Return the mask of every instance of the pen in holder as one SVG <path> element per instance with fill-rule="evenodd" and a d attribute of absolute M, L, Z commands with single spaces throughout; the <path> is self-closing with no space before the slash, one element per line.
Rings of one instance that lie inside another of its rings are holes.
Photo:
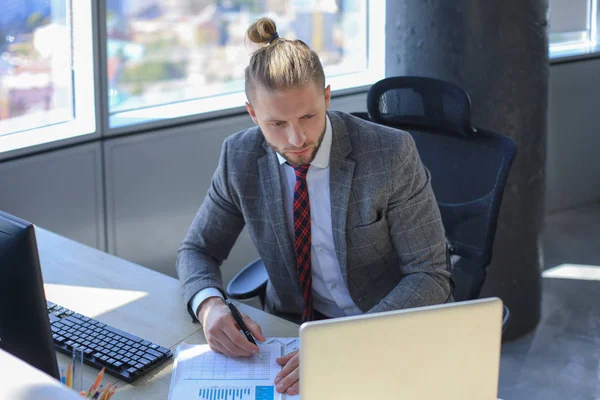
<path fill-rule="evenodd" d="M 72 387 L 75 391 L 80 392 L 83 388 L 83 348 L 76 346 L 73 349 L 73 360 L 72 362 L 73 366 L 73 370 Z"/>

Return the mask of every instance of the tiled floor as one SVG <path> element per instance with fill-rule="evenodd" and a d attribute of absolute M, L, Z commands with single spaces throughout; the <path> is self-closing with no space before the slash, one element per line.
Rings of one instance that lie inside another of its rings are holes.
<path fill-rule="evenodd" d="M 499 397 L 508 400 L 530 400 L 534 399 L 555 400 L 600 400 L 600 203 L 554 215 L 547 218 L 543 237 L 544 253 L 544 270 L 542 304 L 542 319 L 534 332 L 517 340 L 503 345 L 501 359 Z"/>

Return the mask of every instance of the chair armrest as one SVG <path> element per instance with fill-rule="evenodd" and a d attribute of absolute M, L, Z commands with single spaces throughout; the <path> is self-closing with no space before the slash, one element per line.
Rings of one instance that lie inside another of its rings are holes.
<path fill-rule="evenodd" d="M 505 305 L 502 307 L 504 308 L 503 312 L 502 327 L 502 332 L 505 332 L 507 326 L 510 318 L 510 312 L 507 306 Z"/>
<path fill-rule="evenodd" d="M 263 300 L 268 280 L 268 276 L 264 264 L 260 258 L 249 264 L 236 274 L 232 280 L 229 283 L 226 290 L 229 298 L 240 300 L 247 299 L 258 296 Z"/>

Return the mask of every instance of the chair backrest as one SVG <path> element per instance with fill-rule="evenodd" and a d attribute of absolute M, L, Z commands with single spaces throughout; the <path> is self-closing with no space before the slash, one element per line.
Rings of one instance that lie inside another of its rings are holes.
<path fill-rule="evenodd" d="M 437 79 L 418 77 L 390 77 L 375 83 L 368 92 L 367 103 L 368 116 L 371 121 L 408 131 L 414 137 L 422 161 L 431 173 L 433 189 L 437 199 L 450 247 L 455 273 L 455 280 L 457 287 L 455 291 L 456 300 L 464 300 L 478 297 L 485 277 L 485 267 L 490 264 L 499 211 L 507 176 L 517 147 L 511 138 L 486 130 L 472 127 L 470 115 L 470 98 L 460 87 Z"/>

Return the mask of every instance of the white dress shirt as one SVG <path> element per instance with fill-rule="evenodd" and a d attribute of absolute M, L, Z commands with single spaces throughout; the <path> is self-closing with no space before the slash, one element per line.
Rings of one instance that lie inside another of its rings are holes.
<path fill-rule="evenodd" d="M 309 194 L 311 215 L 311 255 L 313 303 L 316 310 L 328 316 L 333 317 L 362 314 L 361 310 L 356 306 L 350 296 L 342 275 L 333 240 L 331 213 L 330 184 L 330 172 L 329 163 L 332 140 L 332 130 L 330 120 L 326 115 L 326 131 L 320 147 L 307 173 L 307 182 Z M 283 193 L 288 230 L 292 243 L 294 243 L 293 198 L 296 179 L 294 170 L 281 155 L 277 154 L 280 165 L 280 172 L 284 178 Z M 204 300 L 210 297 L 223 297 L 219 290 L 215 288 L 207 288 L 198 292 L 192 299 L 192 308 L 197 314 L 198 308 Z"/>

